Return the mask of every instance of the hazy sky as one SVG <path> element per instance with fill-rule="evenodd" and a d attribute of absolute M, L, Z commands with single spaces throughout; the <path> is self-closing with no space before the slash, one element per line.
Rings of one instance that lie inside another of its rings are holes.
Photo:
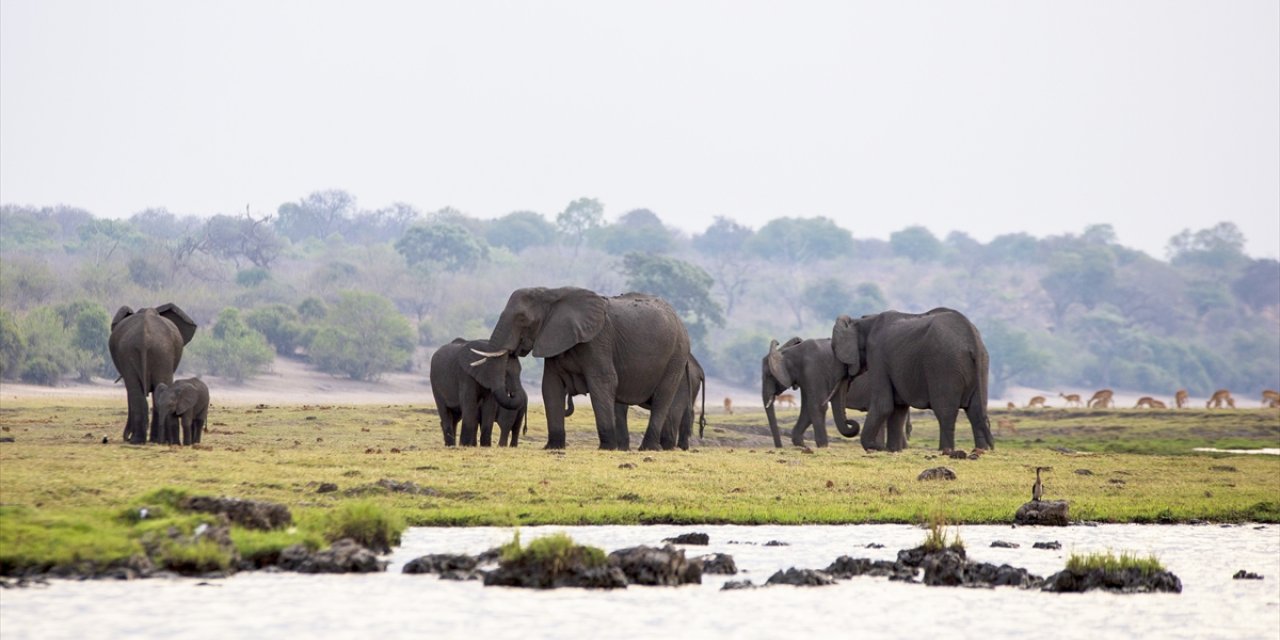
<path fill-rule="evenodd" d="M 316 189 L 345 188 L 367 209 L 403 200 L 429 212 L 448 205 L 486 219 L 525 208 L 553 216 L 576 197 L 598 197 L 611 220 L 633 208 L 648 207 L 673 226 L 697 232 L 719 214 L 755 227 L 780 216 L 829 216 L 861 237 L 880 237 L 917 223 L 942 236 L 958 228 L 985 242 L 1003 232 L 1078 233 L 1091 223 L 1111 223 L 1123 243 L 1162 258 L 1169 236 L 1229 219 L 1245 231 L 1252 256 L 1280 257 L 1280 2 L 1260 1 L 757 2 L 326 2 L 0 1 L 0 203 L 69 204 L 117 218 L 157 205 L 178 213 L 269 212 Z"/>

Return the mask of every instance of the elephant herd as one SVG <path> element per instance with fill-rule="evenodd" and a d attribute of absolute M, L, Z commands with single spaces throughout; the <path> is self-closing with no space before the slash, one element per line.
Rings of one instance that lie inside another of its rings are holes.
<path fill-rule="evenodd" d="M 543 358 L 542 396 L 547 422 L 547 449 L 565 448 L 565 418 L 573 413 L 573 395 L 589 395 L 601 449 L 627 450 L 631 445 L 627 422 L 629 406 L 639 406 L 650 411 L 639 449 L 688 448 L 695 419 L 695 402 L 701 390 L 705 415 L 705 372 L 691 352 L 689 334 L 675 309 L 658 297 L 636 293 L 607 297 L 579 287 L 534 288 L 514 290 L 488 339 L 457 339 L 439 348 L 430 360 L 430 380 L 446 446 L 490 446 L 494 422 L 500 427 L 500 446 L 517 446 L 521 430 L 527 431 L 528 397 L 520 381 L 520 356 Z M 889 311 L 855 319 L 843 315 L 835 321 L 830 338 L 773 342 L 762 362 L 762 395 L 775 446 L 783 446 L 772 401 L 787 389 L 801 389 L 801 409 L 790 439 L 798 446 L 810 425 L 819 448 L 828 444 L 824 417 L 830 404 L 837 429 L 844 437 L 859 437 L 867 450 L 902 450 L 910 432 L 909 408 L 932 409 L 940 424 L 940 450 L 955 449 L 955 425 L 960 408 L 965 410 L 978 449 L 995 448 L 986 412 L 988 356 L 977 328 L 959 312 L 939 307 L 922 315 Z M 198 379 L 172 380 L 184 347 L 193 337 L 197 325 L 174 304 L 136 311 L 123 306 L 113 319 L 109 350 L 126 386 L 129 410 L 124 439 L 137 445 L 145 441 L 148 422 L 147 396 L 155 394 L 150 416 L 151 442 L 198 444 L 208 408 L 208 389 Z M 846 418 L 847 408 L 866 411 L 864 426 Z"/>

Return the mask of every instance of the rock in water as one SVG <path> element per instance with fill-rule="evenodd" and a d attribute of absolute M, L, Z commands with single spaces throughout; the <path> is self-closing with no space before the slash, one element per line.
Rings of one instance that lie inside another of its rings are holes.
<path fill-rule="evenodd" d="M 301 544 L 296 544 L 282 550 L 279 561 L 279 567 L 284 570 L 302 573 L 370 573 L 384 571 L 388 562 L 379 560 L 374 552 L 362 546 L 353 540 L 345 538 L 336 542 L 327 550 L 311 553 Z"/>
<path fill-rule="evenodd" d="M 1069 522 L 1068 511 L 1068 502 L 1064 500 L 1048 501 L 1039 501 L 1033 500 L 1020 506 L 1015 515 L 1015 523 L 1019 525 L 1067 526 Z"/>
<path fill-rule="evenodd" d="M 630 584 L 657 586 L 678 586 L 684 584 L 701 584 L 702 563 L 687 561 L 684 551 L 669 545 L 659 548 L 640 546 L 618 550 L 609 554 L 609 563 L 623 572 Z"/>
<path fill-rule="evenodd" d="M 667 542 L 675 544 L 694 545 L 700 545 L 704 546 L 709 544 L 709 535 L 705 533 L 696 532 L 681 534 L 675 537 L 663 539 L 663 542 Z"/>
<path fill-rule="evenodd" d="M 835 579 L 825 572 L 808 569 L 797 569 L 793 567 L 784 571 L 779 570 L 767 580 L 766 585 L 786 584 L 798 586 L 823 586 L 835 584 Z"/>
<path fill-rule="evenodd" d="M 1240 580 L 1261 580 L 1265 578 L 1262 575 L 1241 569 L 1233 575 L 1233 579 Z"/>
<path fill-rule="evenodd" d="M 1180 579 L 1171 572 L 1165 571 L 1145 572 L 1135 567 L 1118 571 L 1106 571 L 1102 569 L 1095 569 L 1082 572 L 1064 570 L 1045 579 L 1042 590 L 1050 592 L 1083 592 L 1098 589 L 1122 593 L 1136 593 L 1159 592 L 1181 593 L 1182 587 Z"/>
<path fill-rule="evenodd" d="M 708 555 L 701 556 L 696 559 L 702 563 L 702 573 L 709 574 L 736 575 L 738 571 L 735 561 L 731 555 L 722 553 L 715 553 Z"/>

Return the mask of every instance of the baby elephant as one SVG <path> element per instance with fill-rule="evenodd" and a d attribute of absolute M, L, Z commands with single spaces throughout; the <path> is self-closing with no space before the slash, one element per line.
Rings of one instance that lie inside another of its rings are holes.
<path fill-rule="evenodd" d="M 209 399 L 209 389 L 199 378 L 188 378 L 174 381 L 171 385 L 159 384 L 155 390 L 155 406 L 160 422 L 161 443 L 170 444 L 179 444 L 179 427 L 181 435 L 181 445 L 199 444 L 208 413 Z"/>

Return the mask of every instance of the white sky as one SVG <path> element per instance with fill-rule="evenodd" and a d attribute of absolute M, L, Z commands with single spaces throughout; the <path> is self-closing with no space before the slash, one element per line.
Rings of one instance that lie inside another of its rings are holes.
<path fill-rule="evenodd" d="M 699 232 L 720 214 L 756 227 L 779 216 L 829 216 L 861 237 L 880 237 L 915 223 L 942 235 L 959 228 L 984 242 L 1001 233 L 1025 231 L 1041 237 L 1110 222 L 1123 243 L 1162 258 L 1169 236 L 1229 219 L 1245 231 L 1251 256 L 1280 257 L 1280 3 L 1273 1 L 766 2 L 330 2 L 0 1 L 0 203 L 68 204 L 117 218 L 157 205 L 179 213 L 269 212 L 316 189 L 345 188 L 367 209 L 403 200 L 429 212 L 447 205 L 486 219 L 524 208 L 553 216 L 577 197 L 598 197 L 610 219 L 645 206 L 676 227 Z"/>

